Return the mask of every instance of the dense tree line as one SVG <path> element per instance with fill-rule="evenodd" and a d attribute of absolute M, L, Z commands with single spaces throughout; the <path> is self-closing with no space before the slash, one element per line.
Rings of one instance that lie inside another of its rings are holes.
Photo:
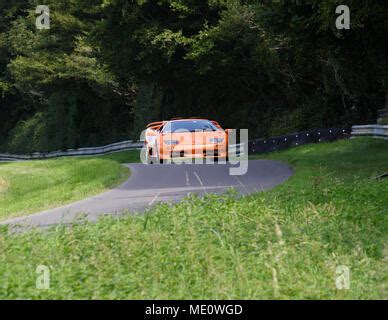
<path fill-rule="evenodd" d="M 134 1 L 124 0 L 60 0 L 44 1 L 51 9 L 51 30 L 36 30 L 35 25 L 35 8 L 39 1 L 13 1 L 0 3 L 0 143 L 4 149 L 14 152 L 60 149 L 103 144 L 137 136 L 145 122 L 179 116 L 200 116 L 214 118 L 226 127 L 249 128 L 251 137 L 268 136 L 316 127 L 337 126 L 375 122 L 377 109 L 383 107 L 387 83 L 386 46 L 384 42 L 387 29 L 385 21 L 387 10 L 384 1 L 335 0 L 275 1 L 209 0 L 205 1 L 183 0 Z M 340 4 L 347 4 L 351 10 L 351 30 L 337 30 L 335 23 L 337 16 L 334 9 Z"/>
<path fill-rule="evenodd" d="M 40 1 L 12 1 L 2 4 L 3 19 L 0 23 L 1 36 L 0 41 L 0 115 L 1 119 L 0 134 L 3 141 L 3 149 L 13 152 L 45 151 L 103 144 L 127 139 L 130 133 L 133 120 L 132 103 L 135 91 L 129 86 L 121 86 L 99 57 L 98 49 L 90 41 L 90 36 L 96 20 L 100 19 L 99 12 L 86 11 L 77 1 L 53 0 L 44 2 L 49 6 L 51 13 L 51 30 L 37 30 L 35 24 L 36 17 L 35 10 Z"/>

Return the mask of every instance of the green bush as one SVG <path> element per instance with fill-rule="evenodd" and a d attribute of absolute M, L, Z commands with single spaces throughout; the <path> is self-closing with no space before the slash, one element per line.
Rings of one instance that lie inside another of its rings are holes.
<path fill-rule="evenodd" d="M 26 120 L 21 121 L 17 124 L 15 128 L 11 130 L 7 141 L 5 145 L 4 149 L 12 153 L 31 153 L 37 151 L 37 150 L 46 151 L 48 150 L 47 137 L 47 119 L 45 114 L 39 112 L 32 117 Z"/>

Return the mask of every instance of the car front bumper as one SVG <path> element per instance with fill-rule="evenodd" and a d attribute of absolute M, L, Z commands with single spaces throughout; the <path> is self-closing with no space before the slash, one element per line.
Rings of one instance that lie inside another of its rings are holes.
<path fill-rule="evenodd" d="M 205 145 L 176 145 L 172 146 L 164 145 L 161 150 L 160 155 L 162 159 L 182 158 L 227 158 L 227 150 L 226 145 L 222 144 L 207 144 Z"/>

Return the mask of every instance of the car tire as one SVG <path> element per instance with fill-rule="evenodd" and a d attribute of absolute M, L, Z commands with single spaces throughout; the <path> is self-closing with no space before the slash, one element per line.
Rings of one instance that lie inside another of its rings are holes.
<path fill-rule="evenodd" d="M 150 154 L 150 150 L 151 149 L 147 148 L 146 153 L 146 164 L 150 164 L 154 163 L 152 162 L 152 158 Z"/>
<path fill-rule="evenodd" d="M 161 160 L 158 154 L 155 159 L 155 163 L 158 164 L 163 164 L 164 161 L 163 160 L 162 158 Z"/>
<path fill-rule="evenodd" d="M 156 148 L 155 163 L 158 164 L 163 164 L 163 159 L 160 158 L 158 150 L 158 146 L 156 143 L 155 150 Z"/>

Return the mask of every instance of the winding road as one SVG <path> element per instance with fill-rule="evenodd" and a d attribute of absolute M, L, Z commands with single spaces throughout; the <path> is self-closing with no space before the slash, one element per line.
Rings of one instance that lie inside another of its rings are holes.
<path fill-rule="evenodd" d="M 82 214 L 90 221 L 95 221 L 102 215 L 108 214 L 117 215 L 140 212 L 159 202 L 178 202 L 190 193 L 196 193 L 200 195 L 207 193 L 221 193 L 232 187 L 243 195 L 266 190 L 272 188 L 288 179 L 292 174 L 292 169 L 285 163 L 269 160 L 250 160 L 247 173 L 240 176 L 229 175 L 230 164 L 166 164 L 160 165 L 126 164 L 131 171 L 131 176 L 126 182 L 116 188 L 96 196 L 64 206 L 24 217 L 10 219 L 1 223 L 0 225 L 8 225 L 20 227 L 46 227 L 61 223 L 70 224 Z"/>

